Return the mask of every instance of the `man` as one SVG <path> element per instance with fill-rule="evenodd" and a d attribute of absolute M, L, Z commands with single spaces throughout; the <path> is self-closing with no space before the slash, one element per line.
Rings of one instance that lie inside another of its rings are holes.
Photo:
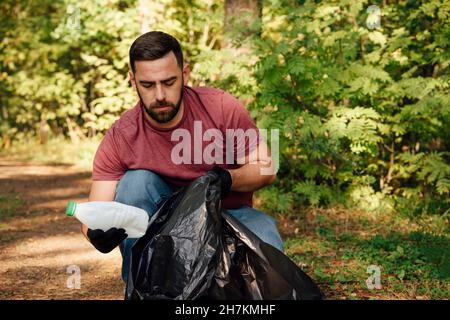
<path fill-rule="evenodd" d="M 107 132 L 98 149 L 94 158 L 92 183 L 89 201 L 115 201 L 144 209 L 151 217 L 166 199 L 178 188 L 187 185 L 210 170 L 216 172 L 221 182 L 223 205 L 231 215 L 238 219 L 264 241 L 283 251 L 283 246 L 274 219 L 252 207 L 252 192 L 273 182 L 275 178 L 274 170 L 271 174 L 263 173 L 274 166 L 266 144 L 260 139 L 252 139 L 247 136 L 231 136 L 232 142 L 226 151 L 227 133 L 237 129 L 258 131 L 246 110 L 238 100 L 222 90 L 204 87 L 200 88 L 187 87 L 189 76 L 189 65 L 183 63 L 183 55 L 178 41 L 173 37 L 162 32 L 148 32 L 135 40 L 130 49 L 130 80 L 140 99 L 137 105 L 123 114 Z M 113 228 L 105 232 L 101 230 L 91 230 L 82 224 L 82 232 L 99 251 L 107 253 L 119 245 L 123 256 L 122 279 L 127 281 L 131 248 L 136 239 L 126 239 L 125 230 Z M 180 153 L 180 138 L 184 133 L 195 139 L 184 146 Z M 216 153 L 208 158 L 206 150 L 212 143 Z M 205 135 L 195 136 L 198 129 L 205 131 Z M 222 161 L 225 157 L 234 161 Z M 211 159 L 219 160 L 212 164 Z"/>

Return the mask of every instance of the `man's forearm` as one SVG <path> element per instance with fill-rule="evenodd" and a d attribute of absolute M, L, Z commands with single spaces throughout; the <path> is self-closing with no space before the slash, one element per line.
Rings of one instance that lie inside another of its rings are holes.
<path fill-rule="evenodd" d="M 243 166 L 236 169 L 229 169 L 232 179 L 232 183 L 231 190 L 236 191 L 245 192 L 254 191 L 272 183 L 275 180 L 276 176 L 275 174 L 263 174 L 267 172 L 268 164 L 264 162 L 258 162 L 253 164 L 247 164 Z"/>

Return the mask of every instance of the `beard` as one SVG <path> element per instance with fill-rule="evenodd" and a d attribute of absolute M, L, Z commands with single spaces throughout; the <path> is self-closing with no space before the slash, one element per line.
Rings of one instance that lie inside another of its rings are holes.
<path fill-rule="evenodd" d="M 170 121 L 177 115 L 180 108 L 183 96 L 184 85 L 182 82 L 180 93 L 180 97 L 177 103 L 170 102 L 165 100 L 160 101 L 158 100 L 154 103 L 149 106 L 146 105 L 143 100 L 137 87 L 136 89 L 137 93 L 143 106 L 145 111 L 152 119 L 161 124 L 166 123 Z M 170 110 L 161 111 L 157 111 L 157 107 L 170 107 Z"/>

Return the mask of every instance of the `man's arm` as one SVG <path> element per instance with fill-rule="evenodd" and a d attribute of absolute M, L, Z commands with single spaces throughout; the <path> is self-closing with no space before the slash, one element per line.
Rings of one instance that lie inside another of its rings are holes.
<path fill-rule="evenodd" d="M 89 199 L 88 201 L 114 201 L 115 196 L 115 192 L 118 181 L 93 181 L 90 192 Z M 87 233 L 88 227 L 83 224 L 81 226 L 81 230 L 84 235 L 88 241 Z"/>
<path fill-rule="evenodd" d="M 274 169 L 274 165 L 267 144 L 263 141 L 261 141 L 258 147 L 253 150 L 250 155 L 246 155 L 244 165 L 236 169 L 229 169 L 232 179 L 232 183 L 231 190 L 236 191 L 245 192 L 254 191 L 259 189 L 274 182 L 276 178 L 276 174 Z M 256 161 L 249 162 L 253 159 L 256 159 Z"/>

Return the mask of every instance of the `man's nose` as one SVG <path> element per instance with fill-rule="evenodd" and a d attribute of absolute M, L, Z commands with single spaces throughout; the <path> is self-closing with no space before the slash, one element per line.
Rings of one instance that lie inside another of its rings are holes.
<path fill-rule="evenodd" d="M 161 101 L 165 100 L 166 94 L 165 96 L 165 91 L 162 86 L 161 84 L 157 84 L 156 87 L 156 100 Z"/>

